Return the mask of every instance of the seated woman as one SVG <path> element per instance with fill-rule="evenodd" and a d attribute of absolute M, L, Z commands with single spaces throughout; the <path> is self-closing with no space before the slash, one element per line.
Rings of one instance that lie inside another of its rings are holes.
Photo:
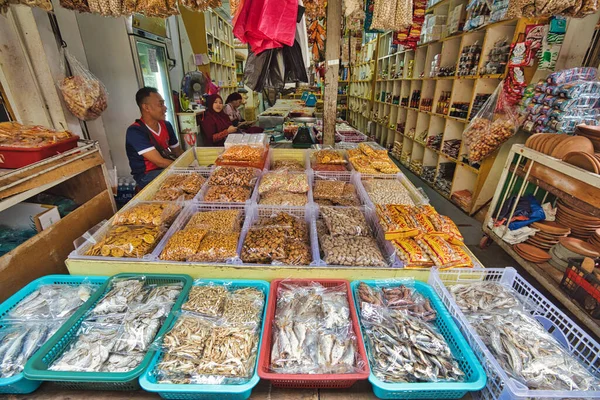
<path fill-rule="evenodd" d="M 237 92 L 234 92 L 229 95 L 226 100 L 226 105 L 225 103 L 224 111 L 228 116 L 234 126 L 238 126 L 244 122 L 244 120 L 241 115 L 239 108 L 242 104 L 243 100 L 241 94 Z"/>
<path fill-rule="evenodd" d="M 233 125 L 228 116 L 223 110 L 223 101 L 220 95 L 214 94 L 207 97 L 206 108 L 204 118 L 201 124 L 202 129 L 205 139 L 205 146 L 223 146 L 228 135 L 237 131 L 237 128 Z"/>

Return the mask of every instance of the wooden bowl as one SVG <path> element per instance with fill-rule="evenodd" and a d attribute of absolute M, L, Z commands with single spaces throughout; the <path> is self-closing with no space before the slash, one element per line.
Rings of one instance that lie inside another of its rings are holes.
<path fill-rule="evenodd" d="M 581 136 L 568 136 L 567 138 L 560 141 L 555 142 L 555 147 L 552 148 L 551 152 L 551 156 L 561 159 L 567 154 L 571 152 L 580 152 L 590 154 L 594 154 L 594 147 L 592 143 L 588 138 Z"/>
<path fill-rule="evenodd" d="M 569 228 L 559 224 L 554 221 L 540 221 L 538 222 L 534 222 L 532 225 L 533 228 L 538 229 L 542 232 L 553 235 L 564 235 L 570 233 L 570 229 Z"/>
<path fill-rule="evenodd" d="M 596 174 L 600 173 L 600 165 L 594 156 L 583 152 L 578 151 L 574 151 L 566 154 L 562 157 L 562 161 L 566 162 L 573 165 Z"/>
<path fill-rule="evenodd" d="M 584 256 L 598 258 L 596 257 L 600 257 L 600 253 L 592 246 L 588 243 L 578 239 L 569 237 L 559 239 L 560 244 L 565 248 L 570 251 Z"/>

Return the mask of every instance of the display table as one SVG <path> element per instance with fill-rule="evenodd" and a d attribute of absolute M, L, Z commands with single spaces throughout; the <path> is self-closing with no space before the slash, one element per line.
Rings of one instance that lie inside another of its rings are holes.
<path fill-rule="evenodd" d="M 195 262 L 165 262 L 158 260 L 137 259 L 131 260 L 106 257 L 73 257 L 65 261 L 70 274 L 95 275 L 114 275 L 122 272 L 153 273 L 177 273 L 188 274 L 194 278 L 227 279 L 241 278 L 252 279 L 258 279 L 270 281 L 277 278 L 331 278 L 353 280 L 361 279 L 406 278 L 410 277 L 423 281 L 427 281 L 430 270 L 426 268 L 422 269 L 410 269 L 383 267 L 307 266 L 261 265 L 210 264 Z M 205 166 L 212 165 L 223 148 L 197 148 L 195 157 L 192 149 L 188 150 L 158 177 L 134 198 L 132 202 L 150 200 L 162 183 L 163 179 L 171 169 L 189 167 L 193 165 Z M 475 264 L 479 264 L 474 255 L 470 254 Z"/>

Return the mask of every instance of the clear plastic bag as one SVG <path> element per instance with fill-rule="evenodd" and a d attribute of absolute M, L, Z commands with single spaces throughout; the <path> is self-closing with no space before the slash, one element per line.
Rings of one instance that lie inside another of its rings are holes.
<path fill-rule="evenodd" d="M 316 282 L 305 285 L 297 285 L 292 282 L 282 282 L 277 293 L 277 302 L 273 327 L 273 336 L 271 354 L 271 370 L 280 373 L 307 374 L 314 373 L 352 373 L 363 368 L 357 356 L 356 339 L 351 324 L 347 292 L 344 286 L 326 288 Z"/>
<path fill-rule="evenodd" d="M 184 230 L 174 233 L 169 239 L 159 257 L 161 260 L 180 261 L 185 261 L 190 257 L 198 253 L 202 241 L 208 232 L 204 230 L 192 228 L 189 228 Z"/>
<path fill-rule="evenodd" d="M 182 197 L 185 200 L 192 200 L 201 189 L 206 180 L 200 173 L 192 173 L 178 174 L 176 173 L 168 176 L 162 184 L 152 199 L 156 201 L 175 201 Z"/>
<path fill-rule="evenodd" d="M 336 202 L 343 197 L 346 184 L 346 182 L 334 180 L 319 179 L 315 181 L 313 191 L 313 198 L 316 200 L 322 199 L 323 200 L 329 200 L 333 202 Z"/>
<path fill-rule="evenodd" d="M 111 353 L 105 363 L 101 366 L 100 372 L 111 372 L 115 373 L 122 372 L 127 372 L 132 370 L 138 366 L 142 361 L 145 356 L 145 353 L 130 353 L 126 354 L 116 353 Z"/>
<path fill-rule="evenodd" d="M 49 338 L 54 334 L 60 325 L 60 321 L 30 320 L 26 322 L 17 321 L 6 323 L 6 320 L 0 330 L 0 378 L 7 378 L 22 372 L 26 363 L 29 359 L 45 342 Z"/>
<path fill-rule="evenodd" d="M 516 292 L 504 286 L 497 282 L 485 281 L 480 282 L 475 282 L 464 284 L 458 284 L 447 287 L 452 295 L 457 304 L 463 312 L 468 313 L 481 311 L 482 312 L 498 311 L 504 309 L 516 308 L 521 305 Z"/>
<path fill-rule="evenodd" d="M 259 174 L 259 170 L 252 168 L 238 167 L 224 166 L 220 166 L 215 168 L 208 181 L 208 185 L 238 186 L 253 187 Z"/>
<path fill-rule="evenodd" d="M 434 265 L 440 268 L 463 267 L 473 266 L 470 257 L 463 251 L 459 251 L 460 247 L 448 243 L 442 236 L 434 234 L 424 234 L 417 237 L 415 240 L 433 261 Z"/>
<path fill-rule="evenodd" d="M 248 162 L 260 162 L 263 157 L 266 150 L 264 147 L 256 145 L 234 145 L 227 148 L 220 156 L 225 160 L 231 161 Z"/>
<path fill-rule="evenodd" d="M 102 114 L 107 107 L 108 94 L 104 85 L 74 57 L 66 50 L 66 49 L 62 49 L 67 65 L 66 71 L 70 69 L 72 76 L 67 76 L 58 83 L 58 87 L 61 92 L 65 104 L 71 113 L 78 118 L 85 121 L 95 120 Z"/>
<path fill-rule="evenodd" d="M 265 296 L 260 290 L 250 287 L 245 287 L 230 291 L 226 299 L 223 311 L 222 318 L 225 323 L 232 326 L 242 326 L 253 325 L 259 327 L 263 310 L 265 305 Z"/>
<path fill-rule="evenodd" d="M 89 239 L 93 244 L 85 253 L 86 256 L 118 257 L 135 258 L 141 258 L 145 255 L 151 253 L 165 232 L 164 227 L 138 226 L 129 225 L 125 226 L 114 226 L 110 227 L 105 235 L 98 242 L 94 238 Z"/>
<path fill-rule="evenodd" d="M 371 230 L 362 211 L 356 207 L 341 208 L 327 207 L 321 207 L 320 211 L 331 235 L 336 236 L 371 236 Z"/>
<path fill-rule="evenodd" d="M 295 160 L 276 160 L 272 162 L 270 167 L 271 171 L 293 171 L 302 172 L 306 170 L 303 163 L 299 161 Z"/>
<path fill-rule="evenodd" d="M 265 205 L 273 205 L 298 207 L 305 206 L 308 202 L 308 198 L 307 194 L 292 193 L 284 191 L 272 191 L 260 196 L 258 204 Z"/>
<path fill-rule="evenodd" d="M 178 203 L 140 203 L 116 214 L 113 220 L 113 225 L 144 225 L 157 226 L 170 225 L 181 211 L 182 206 Z"/>
<path fill-rule="evenodd" d="M 212 186 L 209 186 L 204 196 L 204 202 L 225 203 L 242 203 L 249 199 L 252 193 L 251 189 L 247 187 L 241 186 L 227 186 L 216 185 Z"/>
<path fill-rule="evenodd" d="M 218 232 L 210 231 L 202 240 L 195 254 L 188 256 L 187 261 L 194 262 L 226 262 L 235 258 L 238 257 L 237 251 L 237 247 L 239 239 L 239 232 Z"/>
<path fill-rule="evenodd" d="M 112 279 L 110 289 L 90 312 L 90 315 L 103 315 L 127 312 L 128 305 L 134 302 L 141 302 L 146 295 L 144 288 L 145 279 L 142 277 L 137 278 L 127 279 Z"/>
<path fill-rule="evenodd" d="M 86 281 L 81 284 L 76 286 L 64 285 L 44 285 L 34 291 L 18 303 L 2 320 L 11 320 L 50 319 L 66 318 L 76 311 L 79 306 L 89 299 L 93 289 Z"/>
<path fill-rule="evenodd" d="M 364 179 L 362 182 L 369 197 L 374 204 L 388 204 L 413 206 L 414 202 L 407 188 L 397 179 Z"/>
<path fill-rule="evenodd" d="M 151 302 L 146 303 L 131 305 L 123 320 L 121 332 L 115 340 L 116 342 L 112 350 L 113 352 L 121 354 L 128 354 L 147 351 L 155 336 L 172 307 L 173 302 L 167 303 Z"/>
<path fill-rule="evenodd" d="M 320 237 L 321 245 L 324 255 L 324 261 L 329 265 L 363 266 L 378 267 L 386 267 L 387 263 L 380 250 L 375 239 L 369 236 L 336 236 L 326 235 Z"/>
<path fill-rule="evenodd" d="M 312 154 L 312 159 L 314 164 L 345 164 L 348 162 L 344 158 L 343 154 L 340 152 L 331 148 L 325 148 L 320 150 L 316 151 Z"/>
<path fill-rule="evenodd" d="M 260 194 L 262 195 L 268 192 L 275 191 L 283 191 L 293 193 L 307 193 L 309 189 L 308 177 L 303 173 L 290 173 L 286 171 L 281 172 L 269 172 L 262 175 L 258 189 Z"/>
<path fill-rule="evenodd" d="M 197 213 L 192 216 L 185 227 L 185 229 L 191 229 L 189 228 L 218 232 L 239 232 L 241 228 L 241 224 L 243 220 L 242 215 L 242 211 L 238 209 L 233 209 L 231 210 L 225 210 L 203 211 Z"/>
<path fill-rule="evenodd" d="M 504 86 L 504 82 L 502 82 L 484 104 L 464 131 L 465 145 L 467 152 L 467 156 L 470 162 L 478 162 L 490 155 L 506 141 L 515 134 L 520 124 L 516 107 L 509 104 L 503 91 Z"/>

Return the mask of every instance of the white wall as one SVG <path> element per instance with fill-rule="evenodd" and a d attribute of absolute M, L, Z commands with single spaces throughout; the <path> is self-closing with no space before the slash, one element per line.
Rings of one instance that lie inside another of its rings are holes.
<path fill-rule="evenodd" d="M 180 16 L 173 16 L 168 18 L 168 31 L 172 42 L 173 54 L 169 55 L 176 60 L 176 66 L 170 72 L 170 77 L 171 89 L 179 92 L 181 88 L 181 83 L 184 76 L 187 72 L 196 70 L 196 66 L 193 62 L 193 51 L 183 22 Z"/>

